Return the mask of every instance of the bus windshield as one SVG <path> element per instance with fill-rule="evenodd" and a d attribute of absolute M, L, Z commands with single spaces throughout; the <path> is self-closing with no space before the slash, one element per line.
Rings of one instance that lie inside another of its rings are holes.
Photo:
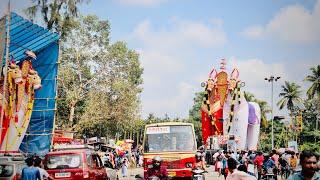
<path fill-rule="evenodd" d="M 161 126 L 147 127 L 146 131 L 145 140 L 145 146 L 144 148 L 145 152 L 155 152 L 178 151 L 194 151 L 196 150 L 196 146 L 193 131 L 192 126 L 188 125 L 174 125 L 170 126 Z"/>

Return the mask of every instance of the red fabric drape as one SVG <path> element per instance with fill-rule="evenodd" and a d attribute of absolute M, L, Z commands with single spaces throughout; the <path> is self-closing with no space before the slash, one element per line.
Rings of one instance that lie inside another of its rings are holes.
<path fill-rule="evenodd" d="M 212 126 L 211 121 L 208 115 L 205 111 L 201 110 L 202 127 L 202 132 L 203 144 L 206 144 L 207 140 L 207 138 L 213 134 L 213 130 Z"/>

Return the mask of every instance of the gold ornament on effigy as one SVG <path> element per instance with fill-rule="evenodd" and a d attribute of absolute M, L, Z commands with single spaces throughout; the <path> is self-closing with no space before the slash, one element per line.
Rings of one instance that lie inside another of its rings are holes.
<path fill-rule="evenodd" d="M 221 106 L 223 106 L 226 98 L 228 87 L 228 74 L 226 72 L 222 71 L 223 72 L 219 72 L 216 77 L 217 95 L 218 95 L 220 100 Z"/>

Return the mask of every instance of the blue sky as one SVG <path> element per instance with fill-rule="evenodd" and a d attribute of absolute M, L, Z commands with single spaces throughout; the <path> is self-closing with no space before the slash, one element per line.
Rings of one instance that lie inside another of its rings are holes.
<path fill-rule="evenodd" d="M 141 96 L 142 105 L 141 110 L 142 117 L 146 117 L 149 113 L 153 113 L 157 116 L 164 117 L 165 112 L 171 117 L 187 117 L 193 102 L 194 93 L 203 90 L 199 83 L 206 81 L 208 72 L 214 67 L 218 70 L 221 57 L 227 59 L 227 69 L 229 73 L 234 66 L 240 70 L 240 79 L 246 83 L 243 90 L 252 92 L 257 97 L 270 103 L 271 89 L 270 83 L 265 82 L 263 78 L 273 74 L 281 77 L 280 81 L 275 84 L 274 96 L 277 103 L 280 86 L 286 81 L 293 81 L 302 86 L 305 94 L 306 89 L 310 84 L 302 81 L 309 72 L 310 67 L 320 64 L 320 1 L 313 0 L 303 1 L 284 0 L 280 1 L 273 0 L 267 1 L 222 1 L 204 0 L 200 1 L 192 0 L 93 0 L 88 4 L 81 5 L 81 14 L 96 14 L 102 19 L 109 20 L 111 24 L 111 41 L 126 41 L 130 49 L 134 49 L 140 53 L 140 58 L 144 71 L 144 90 Z M 25 0 L 12 0 L 12 10 L 19 12 L 27 6 L 29 1 Z M 275 114 L 286 114 L 286 111 L 279 111 L 275 107 Z M 5 1 L 1 1 L 1 14 L 5 8 Z"/>

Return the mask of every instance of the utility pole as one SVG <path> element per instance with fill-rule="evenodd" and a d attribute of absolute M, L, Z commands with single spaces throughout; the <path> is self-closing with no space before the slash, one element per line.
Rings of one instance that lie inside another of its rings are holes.
<path fill-rule="evenodd" d="M 265 80 L 269 82 L 271 82 L 271 120 L 272 125 L 271 129 L 272 127 L 271 137 L 272 145 L 272 149 L 274 149 L 274 124 L 273 120 L 274 122 L 273 107 L 273 85 L 274 81 L 276 81 L 280 79 L 280 76 L 274 77 L 272 74 L 270 77 L 266 77 Z"/>

